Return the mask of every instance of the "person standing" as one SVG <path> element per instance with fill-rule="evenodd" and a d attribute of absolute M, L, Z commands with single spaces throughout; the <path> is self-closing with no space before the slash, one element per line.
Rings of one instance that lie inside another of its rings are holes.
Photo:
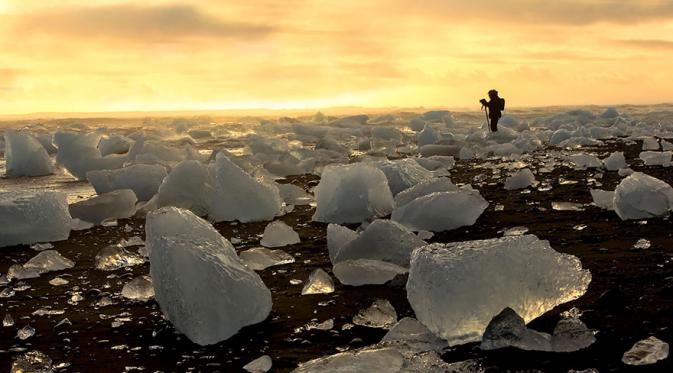
<path fill-rule="evenodd" d="M 483 107 L 487 108 L 487 116 L 490 122 L 490 128 L 492 132 L 497 132 L 497 125 L 500 118 L 505 108 L 505 99 L 499 97 L 497 90 L 493 89 L 488 92 L 489 99 L 491 100 L 487 101 L 483 97 L 480 101 Z"/>

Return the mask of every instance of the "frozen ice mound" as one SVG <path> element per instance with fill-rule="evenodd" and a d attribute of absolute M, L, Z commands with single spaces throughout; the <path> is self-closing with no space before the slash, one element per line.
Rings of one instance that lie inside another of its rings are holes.
<path fill-rule="evenodd" d="M 523 189 L 528 187 L 532 185 L 536 180 L 534 175 L 530 169 L 525 168 L 518 171 L 514 174 L 506 179 L 504 188 L 507 190 L 514 190 Z"/>
<path fill-rule="evenodd" d="M 16 191 L 10 192 L 0 192 L 0 247 L 22 244 L 30 244 L 45 242 L 65 240 L 69 237 L 71 217 L 68 210 L 66 193 L 51 191 L 26 192 Z"/>
<path fill-rule="evenodd" d="M 161 165 L 138 164 L 114 170 L 96 170 L 87 172 L 86 176 L 88 180 L 99 195 L 121 189 L 130 189 L 134 191 L 139 201 L 148 201 L 157 193 L 162 182 L 167 175 L 166 168 Z"/>
<path fill-rule="evenodd" d="M 355 260 L 347 260 L 336 263 L 333 267 L 332 271 L 337 278 L 342 284 L 351 286 L 374 285 L 384 284 L 398 275 L 409 272 L 407 268 L 391 263 L 377 260 L 365 259 L 357 259 Z"/>
<path fill-rule="evenodd" d="M 626 162 L 625 157 L 623 152 L 612 152 L 610 156 L 603 160 L 603 164 L 608 171 L 617 171 L 620 169 L 626 168 L 628 166 Z"/>
<path fill-rule="evenodd" d="M 425 230 L 435 232 L 446 231 L 465 226 L 473 225 L 489 204 L 477 190 L 464 187 L 456 191 L 434 193 L 415 199 L 411 202 L 395 209 L 392 214 L 391 219 L 400 223 L 413 231 Z"/>
<path fill-rule="evenodd" d="M 491 318 L 506 307 L 510 307 L 527 322 L 541 315 L 558 305 L 578 298 L 585 293 L 591 280 L 590 272 L 582 268 L 580 260 L 574 256 L 556 252 L 547 242 L 532 235 L 524 235 L 485 240 L 430 245 L 416 249 L 412 255 L 409 277 L 406 287 L 408 299 L 419 320 L 437 335 L 445 339 L 452 345 L 456 345 L 480 340 Z"/>
<path fill-rule="evenodd" d="M 635 172 L 622 180 L 615 190 L 614 203 L 614 208 L 616 212 L 622 220 L 637 219 L 643 219 L 668 216 L 673 206 L 673 188 L 668 184 L 663 181 L 640 172 Z"/>
<path fill-rule="evenodd" d="M 214 177 L 209 172 L 207 168 L 201 162 L 194 160 L 187 160 L 179 163 L 172 170 L 164 179 L 158 189 L 157 204 L 159 207 L 172 206 L 189 210 L 199 216 L 205 216 L 208 214 L 214 193 Z"/>
<path fill-rule="evenodd" d="M 440 178 L 434 179 L 421 182 L 399 193 L 395 197 L 395 203 L 397 207 L 403 206 L 411 202 L 417 198 L 438 192 L 456 191 L 460 189 L 453 184 L 449 178 L 442 177 Z"/>
<path fill-rule="evenodd" d="M 388 185 L 391 191 L 394 195 L 415 185 L 422 182 L 432 180 L 433 176 L 432 172 L 419 165 L 415 160 L 407 158 L 400 160 L 379 162 L 375 165 L 385 174 L 388 181 Z"/>
<path fill-rule="evenodd" d="M 375 220 L 373 223 L 369 224 L 363 232 L 356 238 L 348 242 L 342 247 L 337 249 L 332 262 L 334 264 L 347 260 L 364 259 L 378 260 L 395 264 L 404 267 L 408 267 L 411 254 L 414 249 L 426 245 L 426 242 L 417 237 L 415 234 L 399 223 L 389 220 Z"/>
<path fill-rule="evenodd" d="M 4 134 L 5 142 L 5 156 L 6 162 L 5 169 L 5 173 L 8 177 L 31 176 L 29 177 L 48 175 L 54 173 L 55 169 L 53 164 L 47 152 L 38 140 L 27 134 L 21 133 L 11 130 L 5 130 Z"/>
<path fill-rule="evenodd" d="M 69 206 L 70 215 L 75 218 L 97 225 L 106 220 L 112 220 L 130 218 L 135 214 L 136 209 L 135 207 L 137 200 L 135 193 L 129 189 L 120 189 L 115 191 L 96 196 L 89 199 L 74 203 Z"/>
<path fill-rule="evenodd" d="M 643 161 L 645 166 L 660 166 L 669 167 L 671 164 L 671 157 L 673 156 L 673 152 L 669 151 L 662 151 L 664 152 L 656 151 L 644 151 L 639 154 L 639 158 Z"/>
<path fill-rule="evenodd" d="M 154 286 L 156 300 L 164 314 L 180 332 L 184 333 L 190 340 L 200 345 L 213 344 L 231 337 L 242 327 L 263 321 L 270 313 L 272 304 L 271 293 L 256 273 L 244 265 L 237 256 L 232 245 L 225 239 L 208 223 L 187 210 L 168 207 L 148 213 L 146 239 L 150 261 L 150 273 Z"/>
<path fill-rule="evenodd" d="M 246 222 L 272 220 L 275 216 L 280 215 L 282 202 L 278 189 L 275 184 L 256 179 L 249 175 L 229 159 L 226 155 L 219 153 L 216 157 L 216 184 L 214 197 L 210 209 L 209 218 L 215 222 L 236 220 Z"/>
<path fill-rule="evenodd" d="M 299 235 L 292 228 L 282 221 L 274 221 L 267 225 L 264 230 L 262 239 L 260 243 L 262 246 L 269 247 L 281 247 L 296 244 L 300 242 Z"/>
<path fill-rule="evenodd" d="M 394 202 L 386 176 L 382 171 L 372 165 L 355 163 L 347 165 L 329 165 L 324 168 L 319 184 L 315 189 L 315 196 L 317 207 L 312 219 L 319 222 L 344 224 L 345 223 L 358 223 L 375 218 L 388 215 L 393 209 Z"/>

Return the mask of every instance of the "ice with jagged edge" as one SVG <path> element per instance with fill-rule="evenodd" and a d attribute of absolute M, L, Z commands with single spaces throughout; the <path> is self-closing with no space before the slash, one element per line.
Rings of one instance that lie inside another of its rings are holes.
<path fill-rule="evenodd" d="M 133 190 L 127 189 L 117 190 L 74 203 L 69 206 L 70 215 L 74 218 L 98 225 L 107 220 L 112 220 L 130 218 L 135 214 L 137 198 Z"/>
<path fill-rule="evenodd" d="M 262 247 L 256 247 L 240 252 L 240 258 L 246 266 L 254 270 L 263 270 L 269 267 L 293 263 L 296 261 L 293 256 L 281 250 L 272 250 Z"/>
<path fill-rule="evenodd" d="M 399 160 L 378 162 L 374 164 L 386 175 L 389 187 L 393 195 L 395 195 L 402 191 L 419 183 L 431 180 L 433 179 L 433 173 L 429 171 L 420 165 L 413 159 L 409 158 Z"/>
<path fill-rule="evenodd" d="M 506 179 L 504 188 L 507 190 L 514 190 L 523 189 L 528 187 L 534 184 L 536 180 L 535 176 L 531 170 L 527 168 L 525 168 L 518 171 L 511 176 Z"/>
<path fill-rule="evenodd" d="M 292 228 L 282 221 L 278 220 L 270 223 L 265 227 L 262 238 L 260 242 L 262 246 L 271 248 L 280 247 L 296 244 L 300 242 L 299 234 L 292 229 Z"/>
<path fill-rule="evenodd" d="M 383 261 L 395 264 L 404 267 L 408 267 L 411 253 L 417 247 L 424 246 L 426 242 L 417 237 L 415 234 L 399 223 L 389 220 L 378 219 L 368 225 L 362 233 L 342 246 L 337 248 L 334 242 L 330 242 L 330 238 L 328 235 L 328 249 L 336 251 L 332 256 L 332 263 L 336 264 L 342 261 L 360 259 L 369 259 Z"/>
<path fill-rule="evenodd" d="M 643 161 L 645 166 L 660 166 L 667 167 L 671 166 L 671 159 L 673 155 L 673 152 L 669 151 L 662 151 L 664 152 L 656 151 L 644 151 L 639 154 L 639 158 Z"/>
<path fill-rule="evenodd" d="M 292 184 L 278 184 L 280 195 L 284 202 L 289 205 L 298 205 L 296 206 L 308 205 L 314 201 L 313 197 L 300 187 Z"/>
<path fill-rule="evenodd" d="M 438 192 L 458 191 L 460 188 L 452 183 L 450 179 L 445 177 L 441 177 L 435 179 L 423 181 L 395 195 L 395 203 L 397 207 L 403 206 L 411 202 L 417 198 Z"/>
<path fill-rule="evenodd" d="M 164 207 L 147 215 L 146 241 L 150 260 L 150 271 L 155 291 L 155 298 L 166 318 L 192 341 L 201 345 L 209 345 L 228 339 L 243 327 L 261 322 L 269 315 L 272 305 L 271 293 L 259 276 L 239 259 L 232 245 L 208 223 L 187 210 L 170 207 Z"/>
<path fill-rule="evenodd" d="M 560 304 L 576 299 L 584 294 L 591 280 L 590 272 L 582 268 L 580 260 L 574 256 L 556 252 L 547 241 L 539 240 L 534 234 L 484 240 L 460 242 L 445 244 L 433 244 L 416 249 L 412 255 L 409 277 L 406 287 L 408 299 L 418 319 L 437 335 L 447 340 L 451 345 L 455 345 L 479 340 L 492 317 L 506 307 L 510 307 L 527 322 Z"/>
<path fill-rule="evenodd" d="M 272 358 L 268 355 L 264 355 L 256 359 L 243 366 L 243 369 L 250 373 L 264 373 L 269 371 L 272 367 Z"/>
<path fill-rule="evenodd" d="M 408 272 L 408 268 L 384 261 L 367 259 L 357 259 L 353 260 L 345 260 L 334 264 L 332 271 L 337 278 L 342 284 L 351 286 L 374 285 L 378 285 L 383 284 L 391 280 L 397 276 Z"/>
<path fill-rule="evenodd" d="M 617 151 L 610 154 L 607 158 L 603 159 L 603 163 L 605 168 L 609 171 L 617 171 L 624 168 L 628 167 L 623 151 L 622 153 Z"/>
<path fill-rule="evenodd" d="M 400 223 L 414 231 L 425 230 L 435 232 L 452 230 L 464 226 L 473 225 L 479 217 L 488 206 L 488 202 L 477 191 L 468 186 L 456 191 L 434 193 L 417 198 L 405 205 L 397 208 L 393 211 L 391 219 Z"/>
<path fill-rule="evenodd" d="M 668 357 L 669 353 L 669 344 L 653 336 L 651 336 L 643 340 L 637 342 L 627 351 L 623 354 L 622 361 L 624 364 L 638 366 L 653 364 Z"/>
<path fill-rule="evenodd" d="M 312 219 L 319 222 L 344 224 L 345 223 L 358 223 L 378 217 L 388 215 L 393 210 L 394 202 L 386 176 L 382 171 L 372 165 L 355 163 L 347 165 L 329 165 L 324 168 L 319 184 L 315 189 L 315 196 L 317 207 Z"/>
<path fill-rule="evenodd" d="M 177 164 L 165 178 L 159 187 L 157 196 L 155 197 L 158 207 L 172 206 L 187 209 L 191 211 L 198 216 L 204 216 L 208 215 L 214 194 L 215 177 L 213 173 L 209 172 L 208 167 L 195 160 L 186 160 Z"/>
<path fill-rule="evenodd" d="M 97 254 L 94 259 L 94 267 L 99 270 L 106 271 L 111 271 L 143 264 L 146 260 L 141 255 L 131 252 L 122 246 L 118 244 L 116 245 L 112 245 L 102 248 Z"/>
<path fill-rule="evenodd" d="M 124 285 L 121 292 L 121 296 L 125 298 L 130 300 L 135 301 L 145 302 L 153 298 L 155 294 L 153 285 L 151 277 L 144 275 L 136 277 L 132 280 Z"/>
<path fill-rule="evenodd" d="M 376 328 L 388 329 L 394 325 L 397 321 L 397 313 L 395 309 L 389 301 L 385 299 L 377 299 L 367 308 L 359 311 L 353 318 L 353 324 L 367 327 Z"/>
<path fill-rule="evenodd" d="M 44 147 L 33 137 L 27 134 L 11 130 L 5 130 L 4 134 L 5 142 L 5 173 L 8 177 L 31 176 L 41 176 L 53 174 L 55 170 L 53 163 Z"/>
<path fill-rule="evenodd" d="M 591 189 L 590 192 L 593 200 L 593 204 L 602 209 L 607 210 L 614 210 L 614 203 L 615 191 L 607 191 L 596 189 Z"/>
<path fill-rule="evenodd" d="M 164 179 L 167 175 L 166 168 L 161 165 L 137 164 L 115 170 L 96 170 L 87 172 L 86 176 L 98 195 L 122 189 L 130 189 L 134 191 L 139 201 L 149 201 L 158 191 L 159 187 Z"/>
<path fill-rule="evenodd" d="M 118 169 L 123 167 L 124 163 L 133 158 L 134 154 L 133 149 L 129 150 L 129 154 L 113 154 L 102 156 L 99 149 L 97 148 L 101 135 L 95 132 L 83 134 L 65 131 L 57 131 L 54 136 L 54 143 L 58 149 L 56 158 L 56 162 L 67 170 L 71 175 L 80 180 L 86 180 L 86 175 L 88 171 L 107 169 Z"/>
<path fill-rule="evenodd" d="M 637 219 L 643 219 L 668 216 L 673 206 L 673 187 L 663 181 L 640 172 L 635 172 L 622 180 L 615 190 L 614 201 L 614 210 L 622 220 Z"/>
<path fill-rule="evenodd" d="M 276 216 L 280 215 L 282 202 L 278 189 L 275 184 L 253 178 L 244 171 L 222 152 L 216 155 L 215 171 L 216 177 L 215 194 L 210 209 L 209 218 L 215 222 L 237 220 L 243 222 L 247 222 L 271 220 Z"/>
<path fill-rule="evenodd" d="M 71 217 L 69 213 L 66 194 L 62 192 L 48 191 L 25 192 L 21 191 L 12 191 L 10 192 L 0 192 L 0 247 L 22 244 L 32 244 L 36 243 L 66 240 L 70 234 Z"/>
<path fill-rule="evenodd" d="M 326 294 L 334 292 L 334 284 L 330 276 L 322 269 L 318 268 L 311 272 L 307 281 L 302 289 L 301 294 L 303 295 L 322 294 Z"/>

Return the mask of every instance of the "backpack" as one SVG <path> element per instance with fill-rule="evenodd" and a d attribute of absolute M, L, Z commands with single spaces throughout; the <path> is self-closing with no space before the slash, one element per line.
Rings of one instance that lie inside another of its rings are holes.
<path fill-rule="evenodd" d="M 504 98 L 500 98 L 500 111 L 504 111 L 505 109 L 505 100 Z"/>

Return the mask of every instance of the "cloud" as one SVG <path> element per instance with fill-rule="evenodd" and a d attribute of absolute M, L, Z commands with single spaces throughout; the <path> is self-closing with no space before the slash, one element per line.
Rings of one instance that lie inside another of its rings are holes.
<path fill-rule="evenodd" d="M 127 41 L 174 41 L 178 39 L 193 37 L 236 38 L 253 38 L 267 35 L 273 31 L 272 26 L 234 21 L 222 20 L 205 13 L 194 7 L 185 5 L 141 6 L 126 4 L 94 7 L 80 7 L 52 8 L 16 16 L 15 28 L 26 33 L 40 32 L 51 35 L 58 34 L 85 38 L 90 37 L 117 38 Z"/>
<path fill-rule="evenodd" d="M 668 40 L 654 39 L 624 39 L 620 40 L 613 40 L 613 42 L 617 44 L 622 45 L 640 48 L 647 49 L 669 50 L 673 50 L 673 41 Z"/>
<path fill-rule="evenodd" d="M 504 0 L 496 2 L 489 0 L 427 0 L 423 1 L 407 0 L 397 0 L 399 6 L 404 7 L 411 11 L 421 11 L 431 14 L 458 19 L 486 19 L 501 23 L 555 24 L 572 25 L 587 25 L 601 22 L 627 24 L 656 20 L 663 20 L 673 18 L 673 2 L 668 0 L 655 0 L 643 2 L 618 0 L 558 0 L 550 1 L 528 0 Z"/>

